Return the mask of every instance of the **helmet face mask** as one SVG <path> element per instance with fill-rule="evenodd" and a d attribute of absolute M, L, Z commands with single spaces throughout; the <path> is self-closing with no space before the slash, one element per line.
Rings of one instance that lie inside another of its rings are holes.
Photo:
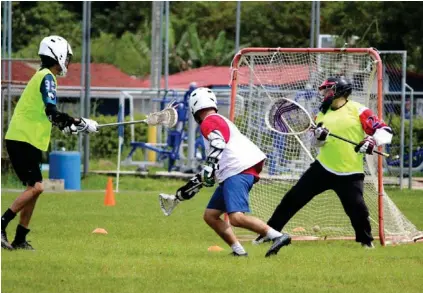
<path fill-rule="evenodd" d="M 324 88 L 319 87 L 319 93 L 321 97 L 321 101 L 323 102 L 330 99 L 333 100 L 333 99 L 335 95 L 335 91 L 334 86 L 336 85 L 332 85 Z"/>
<path fill-rule="evenodd" d="M 338 98 L 342 97 L 347 99 L 352 91 L 352 87 L 351 83 L 347 81 L 344 77 L 330 77 L 324 81 L 319 87 L 319 92 L 322 98 L 322 103 L 320 109 L 323 113 L 327 113 L 326 112 L 334 100 Z"/>
<path fill-rule="evenodd" d="M 51 58 L 55 60 L 59 65 L 61 70 L 59 75 L 66 76 L 68 66 L 69 66 L 71 58 L 73 54 L 72 50 L 68 42 L 63 38 L 59 36 L 48 36 L 41 41 L 38 54 L 41 56 L 46 56 Z"/>

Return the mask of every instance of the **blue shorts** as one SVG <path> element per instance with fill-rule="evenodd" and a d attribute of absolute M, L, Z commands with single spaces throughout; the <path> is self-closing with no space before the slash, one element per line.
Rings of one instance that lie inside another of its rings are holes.
<path fill-rule="evenodd" d="M 219 185 L 212 196 L 208 204 L 207 209 L 214 209 L 222 211 L 228 213 L 228 214 L 236 212 L 250 212 L 249 205 L 249 192 L 253 186 L 255 181 L 253 175 L 245 174 L 238 174 L 228 178 Z"/>

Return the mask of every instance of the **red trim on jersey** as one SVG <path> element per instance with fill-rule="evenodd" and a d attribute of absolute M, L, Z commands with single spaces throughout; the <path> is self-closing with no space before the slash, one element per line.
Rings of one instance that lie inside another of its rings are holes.
<path fill-rule="evenodd" d="M 240 173 L 243 174 L 249 174 L 254 176 L 255 178 L 255 182 L 258 182 L 260 178 L 259 175 L 261 172 L 263 168 L 264 164 L 264 160 L 261 161 L 255 165 L 247 169 Z"/>
<path fill-rule="evenodd" d="M 369 135 L 373 135 L 377 129 L 386 128 L 390 129 L 390 127 L 385 124 L 384 121 L 380 120 L 377 115 L 376 115 L 369 109 L 365 109 L 359 116 L 364 132 Z"/>
<path fill-rule="evenodd" d="M 227 123 L 221 116 L 217 115 L 208 115 L 202 122 L 200 126 L 200 130 L 202 134 L 205 138 L 208 138 L 208 136 L 212 131 L 217 130 L 222 134 L 224 139 L 226 143 L 228 143 L 230 138 L 230 131 L 229 126 Z"/>

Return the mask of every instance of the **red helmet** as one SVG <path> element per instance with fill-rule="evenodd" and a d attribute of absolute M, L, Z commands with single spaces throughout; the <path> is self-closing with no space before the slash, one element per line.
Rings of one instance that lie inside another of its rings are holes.
<path fill-rule="evenodd" d="M 352 91 L 352 84 L 343 77 L 330 77 L 324 81 L 319 87 L 319 91 L 323 98 L 321 108 L 322 112 L 325 113 L 331 104 L 333 100 L 337 98 L 342 97 L 348 98 Z"/>

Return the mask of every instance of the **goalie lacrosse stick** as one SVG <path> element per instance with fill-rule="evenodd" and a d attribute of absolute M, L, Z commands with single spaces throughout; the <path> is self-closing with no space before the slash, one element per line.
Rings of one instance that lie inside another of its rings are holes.
<path fill-rule="evenodd" d="M 170 195 L 161 193 L 160 195 L 159 193 L 159 199 L 160 207 L 165 216 L 169 216 L 177 205 L 181 202 L 175 195 Z M 193 190 L 202 186 L 201 182 L 184 191 L 187 193 L 191 192 Z"/>
<path fill-rule="evenodd" d="M 98 125 L 98 129 L 99 128 L 110 126 L 114 126 L 129 125 L 134 124 L 145 123 L 149 125 L 163 125 L 170 128 L 175 126 L 178 120 L 178 116 L 177 112 L 175 108 L 171 106 L 168 106 L 168 107 L 161 111 L 148 114 L 146 119 L 142 120 L 131 121 L 112 123 Z"/>
<path fill-rule="evenodd" d="M 274 101 L 268 106 L 265 117 L 265 123 L 271 130 L 284 135 L 299 135 L 316 128 L 316 125 L 305 108 L 296 102 L 286 98 L 281 98 Z M 356 146 L 359 144 L 355 142 L 337 135 L 330 132 L 329 136 L 342 140 Z M 390 155 L 386 153 L 375 150 L 373 152 L 388 158 Z"/>

